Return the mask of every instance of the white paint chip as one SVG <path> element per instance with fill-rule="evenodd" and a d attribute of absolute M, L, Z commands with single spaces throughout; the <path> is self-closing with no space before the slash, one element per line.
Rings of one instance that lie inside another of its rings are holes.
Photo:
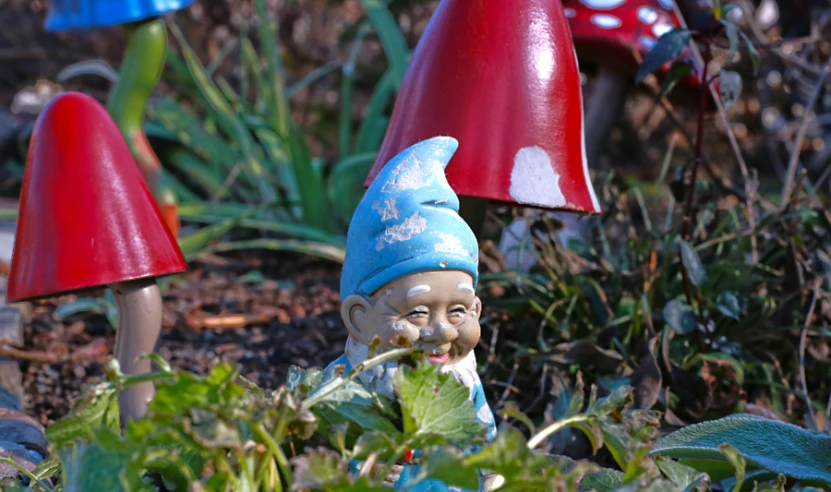
<path fill-rule="evenodd" d="M 381 216 L 381 222 L 385 222 L 389 220 L 398 219 L 400 212 L 396 206 L 396 197 L 392 197 L 384 199 L 383 203 L 379 201 L 374 201 L 372 208 L 375 211 Z"/>
<path fill-rule="evenodd" d="M 615 8 L 625 3 L 626 0 L 580 0 L 581 3 L 591 8 L 598 9 L 610 9 Z"/>
<path fill-rule="evenodd" d="M 640 21 L 646 24 L 651 24 L 655 22 L 658 18 L 658 13 L 654 10 L 646 6 L 638 8 L 637 15 Z"/>
<path fill-rule="evenodd" d="M 399 224 L 388 226 L 385 230 L 385 234 L 380 237 L 376 246 L 376 250 L 380 251 L 387 245 L 391 245 L 398 242 L 410 240 L 415 236 L 424 232 L 427 227 L 427 222 L 426 218 L 422 217 L 417 212 Z"/>
<path fill-rule="evenodd" d="M 596 14 L 591 17 L 591 22 L 597 26 L 606 29 L 614 29 L 619 27 L 622 25 L 622 21 L 617 17 L 612 15 L 604 14 Z"/>
<path fill-rule="evenodd" d="M 431 291 L 431 287 L 428 285 L 419 285 L 415 286 L 408 290 L 407 297 L 412 297 L 419 294 L 428 293 Z"/>
<path fill-rule="evenodd" d="M 509 194 L 517 203 L 555 208 L 566 206 L 566 200 L 559 185 L 560 176 L 553 171 L 550 158 L 546 152 L 538 146 L 524 147 L 518 151 L 514 159 L 514 163 L 511 175 L 511 184 L 509 190 Z"/>
<path fill-rule="evenodd" d="M 458 283 L 458 290 L 468 292 L 472 294 L 475 294 L 475 290 L 472 285 L 473 284 L 463 283 Z"/>

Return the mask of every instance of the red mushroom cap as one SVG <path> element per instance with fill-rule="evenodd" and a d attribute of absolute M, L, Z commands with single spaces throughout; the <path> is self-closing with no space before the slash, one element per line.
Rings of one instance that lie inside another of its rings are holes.
<path fill-rule="evenodd" d="M 681 24 L 672 9 L 671 0 L 563 0 L 565 14 L 568 19 L 576 49 L 581 57 L 609 65 L 613 64 L 623 71 L 629 71 L 634 74 L 639 63 L 632 52 L 637 51 L 642 58 L 652 49 L 662 35 Z"/>
<path fill-rule="evenodd" d="M 442 0 L 433 15 L 414 53 L 398 95 L 389 126 L 377 158 L 367 180 L 367 186 L 383 166 L 397 154 L 415 143 L 437 136 L 450 136 L 460 141 L 459 149 L 445 170 L 448 180 L 456 194 L 549 209 L 600 213 L 600 208 L 590 181 L 584 148 L 582 95 L 576 57 L 560 0 Z"/>
<path fill-rule="evenodd" d="M 177 242 L 168 229 L 135 163 L 124 138 L 104 107 L 86 95 L 69 92 L 55 97 L 44 109 L 37 121 L 31 138 L 22 187 L 15 243 L 7 290 L 7 301 L 15 302 L 148 277 L 155 277 L 185 271 L 187 266 Z"/>
<path fill-rule="evenodd" d="M 581 59 L 593 61 L 634 76 L 641 61 L 635 55 L 636 51 L 642 59 L 656 45 L 660 37 L 674 28 L 682 26 L 673 9 L 672 0 L 563 0 L 564 10 L 569 23 L 575 47 Z M 696 67 L 695 73 L 683 78 L 684 86 L 694 90 L 699 84 L 697 63 L 688 55 L 689 61 Z M 667 63 L 659 72 L 659 76 L 665 75 L 671 64 Z"/>

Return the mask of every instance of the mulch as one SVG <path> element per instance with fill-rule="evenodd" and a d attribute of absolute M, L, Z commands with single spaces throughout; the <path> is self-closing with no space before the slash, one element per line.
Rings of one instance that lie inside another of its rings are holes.
<path fill-rule="evenodd" d="M 204 374 L 218 361 L 238 362 L 242 376 L 265 388 L 276 388 L 283 384 L 290 366 L 323 367 L 342 353 L 347 333 L 340 319 L 338 285 L 341 266 L 330 263 L 293 257 L 260 256 L 249 255 L 194 263 L 187 273 L 174 279 L 164 294 L 163 328 L 157 351 L 176 368 Z M 58 306 L 75 301 L 77 296 L 65 296 L 33 306 L 31 320 L 24 326 L 24 346 L 21 364 L 27 394 L 23 410 L 45 426 L 66 415 L 84 384 L 101 380 L 113 349 L 115 332 L 103 314 L 81 313 L 59 320 L 54 312 Z"/>

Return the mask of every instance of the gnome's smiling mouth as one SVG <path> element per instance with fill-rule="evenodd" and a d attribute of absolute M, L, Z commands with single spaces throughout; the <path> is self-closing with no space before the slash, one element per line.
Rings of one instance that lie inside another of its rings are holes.
<path fill-rule="evenodd" d="M 438 364 L 443 364 L 447 363 L 450 359 L 450 354 L 451 353 L 447 352 L 446 353 L 439 355 L 429 355 L 428 357 L 431 362 Z"/>

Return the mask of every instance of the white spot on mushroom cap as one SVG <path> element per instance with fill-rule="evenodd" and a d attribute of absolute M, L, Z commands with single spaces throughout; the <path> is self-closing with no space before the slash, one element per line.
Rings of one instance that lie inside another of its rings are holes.
<path fill-rule="evenodd" d="M 668 9 L 673 9 L 674 5 L 672 0 L 659 0 L 660 5 L 665 8 Z"/>
<path fill-rule="evenodd" d="M 652 28 L 652 32 L 656 38 L 661 38 L 665 34 L 670 31 L 675 27 L 671 25 L 664 23 L 656 23 Z"/>
<path fill-rule="evenodd" d="M 419 294 L 428 293 L 431 291 L 431 287 L 428 285 L 418 285 L 413 287 L 408 290 L 407 297 L 412 297 Z"/>
<path fill-rule="evenodd" d="M 576 16 L 576 12 L 574 9 L 570 8 L 564 8 L 564 11 L 566 18 L 573 18 Z"/>
<path fill-rule="evenodd" d="M 637 15 L 640 21 L 646 24 L 651 24 L 655 22 L 658 18 L 658 13 L 653 9 L 648 7 L 642 6 L 637 10 Z"/>
<path fill-rule="evenodd" d="M 649 36 L 641 36 L 639 39 L 640 43 L 648 50 L 651 50 L 657 43 L 657 41 L 653 38 Z"/>
<path fill-rule="evenodd" d="M 606 29 L 614 29 L 619 27 L 622 25 L 622 21 L 617 17 L 607 14 L 596 14 L 591 17 L 591 22 L 597 26 Z"/>
<path fill-rule="evenodd" d="M 415 236 L 425 231 L 427 226 L 427 218 L 421 217 L 417 211 L 416 213 L 409 217 L 399 224 L 388 226 L 385 231 L 384 235 L 380 237 L 376 245 L 376 250 L 380 251 L 387 245 L 393 244 L 397 242 L 406 241 L 411 239 Z"/>
<path fill-rule="evenodd" d="M 532 146 L 520 149 L 515 156 L 511 176 L 511 184 L 509 190 L 510 195 L 517 203 L 544 206 L 555 208 L 566 205 L 566 200 L 560 188 L 559 183 L 560 176 L 554 172 L 549 155 L 540 146 Z"/>
<path fill-rule="evenodd" d="M 580 0 L 581 3 L 591 8 L 598 9 L 610 9 L 615 8 L 623 4 L 627 0 Z"/>

